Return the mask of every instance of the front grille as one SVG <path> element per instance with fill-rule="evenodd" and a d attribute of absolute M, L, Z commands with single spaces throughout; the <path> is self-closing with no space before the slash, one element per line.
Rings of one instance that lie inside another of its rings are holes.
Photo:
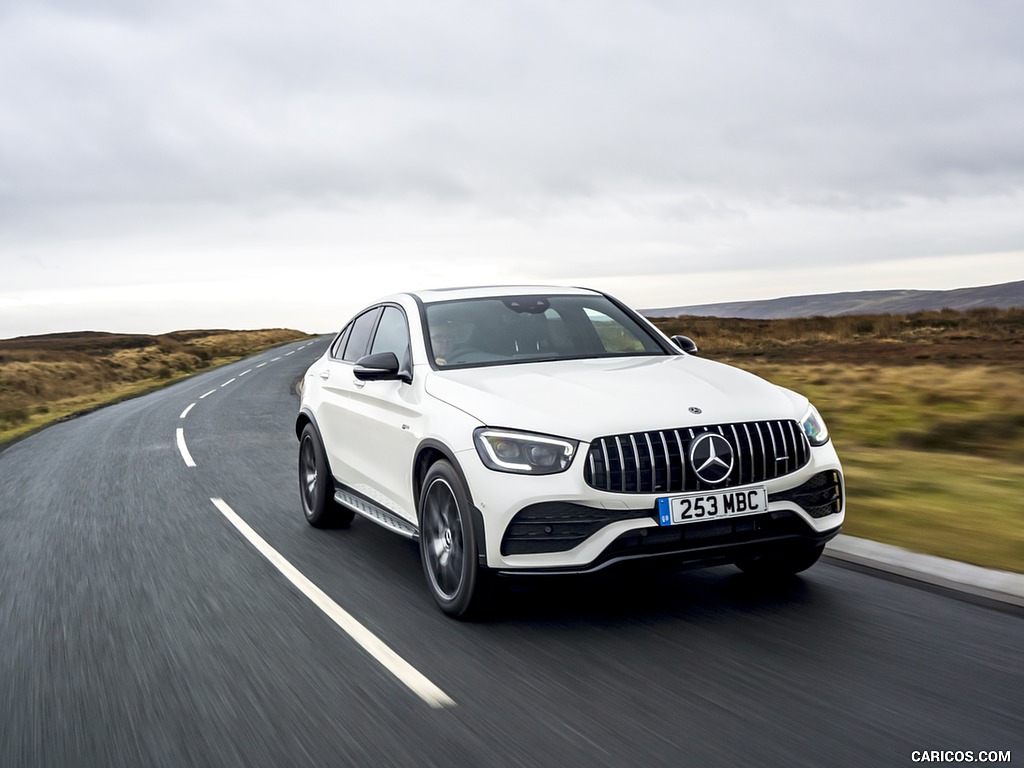
<path fill-rule="evenodd" d="M 810 447 L 800 425 L 794 420 L 775 420 L 633 433 L 601 437 L 592 442 L 586 458 L 584 477 L 588 485 L 595 489 L 619 493 L 646 494 L 666 494 L 716 489 L 761 482 L 784 476 L 805 466 L 810 461 Z M 733 466 L 725 480 L 713 484 L 702 481 L 695 473 L 689 457 L 691 443 L 705 432 L 714 432 L 724 437 L 732 449 Z"/>

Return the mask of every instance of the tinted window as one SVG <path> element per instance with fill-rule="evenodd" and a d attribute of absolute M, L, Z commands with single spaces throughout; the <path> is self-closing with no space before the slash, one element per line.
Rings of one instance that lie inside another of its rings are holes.
<path fill-rule="evenodd" d="M 548 360 L 635 355 L 669 355 L 650 330 L 603 296 L 546 296 L 521 296 L 460 300 L 427 305 L 425 310 L 431 356 L 438 367 L 496 364 Z"/>
<path fill-rule="evenodd" d="M 344 328 L 332 346 L 330 354 L 332 358 L 339 358 L 344 347 L 351 329 L 351 324 Z"/>
<path fill-rule="evenodd" d="M 587 307 L 585 313 L 598 335 L 605 350 L 610 353 L 636 353 L 644 351 L 644 344 L 642 339 L 638 334 L 638 328 L 626 326 L 601 312 Z"/>
<path fill-rule="evenodd" d="M 357 317 L 351 325 L 351 328 L 343 357 L 344 361 L 354 362 L 365 355 L 373 328 L 380 311 L 380 308 L 374 308 Z"/>
<path fill-rule="evenodd" d="M 371 350 L 371 354 L 383 352 L 393 352 L 401 365 L 405 366 L 409 348 L 409 337 L 407 321 L 403 312 L 395 306 L 388 306 L 384 308 L 376 333 Z"/>

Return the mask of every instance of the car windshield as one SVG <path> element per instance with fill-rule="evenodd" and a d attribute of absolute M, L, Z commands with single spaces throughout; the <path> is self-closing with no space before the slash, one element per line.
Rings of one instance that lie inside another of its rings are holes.
<path fill-rule="evenodd" d="M 425 310 L 430 355 L 438 367 L 445 368 L 567 359 L 669 354 L 650 331 L 605 297 L 589 295 L 552 295 L 548 296 L 517 296 L 467 299 L 427 304 Z"/>

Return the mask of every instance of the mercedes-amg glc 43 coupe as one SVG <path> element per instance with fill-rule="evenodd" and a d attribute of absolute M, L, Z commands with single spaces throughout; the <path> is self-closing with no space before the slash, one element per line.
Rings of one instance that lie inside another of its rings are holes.
<path fill-rule="evenodd" d="M 298 418 L 300 501 L 307 521 L 315 527 L 346 526 L 357 514 L 418 542 L 429 592 L 444 612 L 461 618 L 485 602 L 491 580 L 503 574 L 586 573 L 629 561 L 654 560 L 683 566 L 733 563 L 750 574 L 792 574 L 812 566 L 843 523 L 846 499 L 841 466 L 822 418 L 807 398 L 733 367 L 699 357 L 694 343 L 684 336 L 668 338 L 642 316 L 607 294 L 582 288 L 505 286 L 436 290 L 399 294 L 372 303 L 348 322 L 305 375 Z"/>

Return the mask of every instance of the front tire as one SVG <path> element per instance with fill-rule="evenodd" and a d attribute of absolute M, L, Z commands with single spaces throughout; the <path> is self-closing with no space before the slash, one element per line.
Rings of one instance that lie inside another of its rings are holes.
<path fill-rule="evenodd" d="M 487 574 L 478 564 L 479 551 L 471 516 L 468 495 L 459 475 L 447 460 L 439 460 L 429 468 L 423 482 L 419 500 L 420 520 L 420 545 L 422 564 L 432 596 L 443 612 L 455 618 L 467 618 L 479 611 L 489 590 Z"/>
<path fill-rule="evenodd" d="M 304 516 L 310 525 L 317 528 L 330 528 L 347 526 L 352 522 L 355 512 L 336 503 L 333 498 L 333 484 L 323 448 L 318 434 L 311 424 L 307 424 L 301 433 L 298 470 L 300 495 Z"/>
<path fill-rule="evenodd" d="M 738 561 L 735 563 L 745 574 L 770 578 L 776 578 L 794 575 L 808 569 L 817 562 L 824 550 L 824 544 L 812 546 L 807 546 Z"/>

